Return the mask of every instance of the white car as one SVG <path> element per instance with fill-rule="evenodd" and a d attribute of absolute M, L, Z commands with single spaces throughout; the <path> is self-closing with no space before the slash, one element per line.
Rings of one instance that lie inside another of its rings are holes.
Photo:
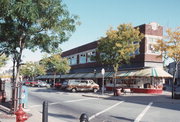
<path fill-rule="evenodd" d="M 42 81 L 41 81 L 39 82 L 38 83 L 38 87 L 46 87 L 47 85 L 47 83 Z"/>

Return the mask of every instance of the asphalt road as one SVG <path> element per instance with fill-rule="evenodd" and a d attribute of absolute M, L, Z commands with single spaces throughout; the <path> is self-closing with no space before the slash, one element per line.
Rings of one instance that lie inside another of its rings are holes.
<path fill-rule="evenodd" d="M 28 98 L 28 107 L 24 110 L 32 115 L 27 122 L 42 122 L 42 105 L 43 101 L 48 101 L 49 106 L 48 107 L 48 116 L 49 122 L 78 122 L 79 118 L 82 113 L 86 113 L 89 117 L 90 122 L 180 122 L 180 100 L 171 100 L 170 93 L 166 92 L 164 94 L 160 95 L 133 94 L 129 94 L 117 97 L 111 96 L 112 95 L 106 96 L 99 95 L 92 93 L 80 92 L 76 93 L 64 92 L 56 90 L 43 88 L 29 87 L 28 90 L 29 91 Z M 92 96 L 100 96 L 98 97 L 93 97 Z M 84 97 L 83 95 L 88 95 Z M 87 97 L 87 96 L 91 96 L 92 97 Z"/>

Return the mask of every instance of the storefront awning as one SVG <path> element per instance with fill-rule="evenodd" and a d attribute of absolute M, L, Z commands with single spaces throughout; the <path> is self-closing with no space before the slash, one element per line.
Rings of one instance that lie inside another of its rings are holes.
<path fill-rule="evenodd" d="M 121 71 L 123 72 L 118 72 L 117 77 L 157 77 L 168 78 L 172 78 L 173 76 L 168 73 L 161 68 L 144 68 L 146 69 L 135 70 L 123 71 L 125 72 Z"/>
<path fill-rule="evenodd" d="M 161 68 L 144 68 L 146 69 L 134 70 L 121 71 L 117 72 L 117 73 L 116 77 L 118 78 L 122 77 L 126 78 L 124 77 L 157 77 L 168 78 L 172 78 L 173 76 L 168 73 Z M 55 78 L 67 79 L 80 78 L 86 78 L 84 79 L 91 78 L 101 78 L 104 76 L 101 73 L 76 73 L 74 74 L 68 74 L 60 75 L 56 75 Z M 53 79 L 54 77 L 54 75 L 42 75 L 40 76 L 39 76 L 35 79 Z M 106 78 L 111 77 L 113 77 L 114 73 L 115 72 L 105 72 L 104 77 Z"/>

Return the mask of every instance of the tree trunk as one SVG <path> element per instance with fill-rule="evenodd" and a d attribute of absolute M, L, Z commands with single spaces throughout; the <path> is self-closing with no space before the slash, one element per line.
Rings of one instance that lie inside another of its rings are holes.
<path fill-rule="evenodd" d="M 116 96 L 116 77 L 119 65 L 117 64 L 113 66 L 114 68 L 114 74 L 113 78 L 114 82 L 114 86 L 113 90 L 114 92 L 114 96 Z"/>
<path fill-rule="evenodd" d="M 20 45 L 19 49 L 20 47 L 19 53 L 16 49 L 16 48 L 15 46 L 14 50 L 13 54 L 14 52 L 13 63 L 13 79 L 12 94 L 12 109 L 11 107 L 12 112 L 15 112 L 17 110 L 18 106 L 18 88 L 19 86 L 21 87 L 19 80 L 20 64 L 21 66 L 20 62 L 21 64 L 21 58 L 24 45 L 22 42 L 21 38 L 20 40 Z M 19 96 L 20 100 L 21 98 L 21 96 Z M 20 90 L 19 92 L 21 92 Z"/>
<path fill-rule="evenodd" d="M 16 60 L 14 56 L 13 61 L 13 68 L 12 81 L 12 102 L 11 111 L 14 113 L 17 109 L 17 98 L 18 100 L 17 95 L 18 91 L 17 87 L 17 83 L 15 81 L 15 70 Z"/>
<path fill-rule="evenodd" d="M 116 96 L 116 76 L 117 72 L 116 70 L 113 77 L 114 81 L 114 87 L 113 92 L 114 90 L 114 96 Z"/>
<path fill-rule="evenodd" d="M 54 77 L 53 82 L 53 86 L 55 89 L 55 83 L 56 77 L 55 79 L 56 73 L 55 71 L 54 73 Z"/>
<path fill-rule="evenodd" d="M 177 70 L 179 62 L 175 62 L 175 68 L 173 76 L 172 87 L 172 99 L 174 99 L 174 85 L 176 77 Z"/>

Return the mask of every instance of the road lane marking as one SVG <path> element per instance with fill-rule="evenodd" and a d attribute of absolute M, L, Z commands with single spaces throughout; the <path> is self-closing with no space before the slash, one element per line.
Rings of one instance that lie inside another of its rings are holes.
<path fill-rule="evenodd" d="M 116 105 L 111 106 L 106 109 L 95 114 L 90 117 L 89 116 L 89 120 L 91 120 L 96 117 L 103 113 L 104 113 L 115 107 L 124 102 L 125 101 L 122 101 L 115 104 Z"/>
<path fill-rule="evenodd" d="M 39 107 L 43 105 L 41 104 L 37 105 L 28 106 L 31 108 Z"/>
<path fill-rule="evenodd" d="M 94 99 L 99 99 L 97 98 L 87 98 L 83 99 L 79 99 L 75 100 L 61 101 L 59 102 L 48 103 L 48 105 L 53 105 L 63 103 L 69 103 L 82 101 Z M 38 104 L 40 105 L 33 105 L 29 107 L 32 108 L 43 106 L 41 105 L 43 104 Z"/>
<path fill-rule="evenodd" d="M 93 99 L 99 99 L 97 98 L 84 98 L 86 99 L 82 99 L 74 100 L 64 101 L 64 103 L 68 103 L 75 102 L 83 101 Z"/>
<path fill-rule="evenodd" d="M 139 115 L 135 120 L 134 122 L 139 122 L 148 110 L 151 106 L 153 103 L 154 102 L 150 102 L 147 106 Z"/>

